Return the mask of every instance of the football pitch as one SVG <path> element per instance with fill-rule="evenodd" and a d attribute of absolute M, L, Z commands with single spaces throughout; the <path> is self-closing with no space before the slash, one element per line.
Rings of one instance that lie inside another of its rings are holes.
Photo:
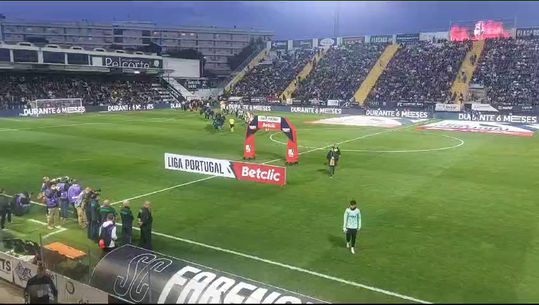
<path fill-rule="evenodd" d="M 130 197 L 135 216 L 144 200 L 151 200 L 154 219 L 153 250 L 331 302 L 436 302 L 538 302 L 539 295 L 539 136 L 527 137 L 417 130 L 416 124 L 393 128 L 340 126 L 312 124 L 315 120 L 332 116 L 275 113 L 289 118 L 296 126 L 301 155 L 299 165 L 287 167 L 287 185 L 283 187 L 168 170 L 164 169 L 163 154 L 168 153 L 234 160 L 242 160 L 245 125 L 240 123 L 234 132 L 213 130 L 210 123 L 197 113 L 174 110 L 62 116 L 33 119 L 0 119 L 0 185 L 10 194 L 23 191 L 38 193 L 42 177 L 71 176 L 83 185 L 102 189 L 102 198 L 117 202 Z M 50 231 L 41 223 L 46 221 L 44 207 L 34 205 L 29 215 L 15 219 L 2 234 L 36 240 L 41 233 L 45 242 L 60 241 L 83 250 L 90 249 L 98 257 L 101 250 L 86 238 L 86 232 L 79 229 L 74 219 L 59 230 Z M 284 166 L 286 136 L 280 133 L 259 131 L 256 136 L 257 162 Z M 351 199 L 356 199 L 363 217 L 355 256 L 346 249 L 342 231 L 343 213 Z M 343 154 L 334 178 L 329 178 L 325 164 L 326 146 L 338 143 Z"/>

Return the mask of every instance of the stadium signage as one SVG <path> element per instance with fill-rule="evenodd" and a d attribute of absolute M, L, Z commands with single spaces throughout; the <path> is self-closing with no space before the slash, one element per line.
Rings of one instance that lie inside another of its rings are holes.
<path fill-rule="evenodd" d="M 397 34 L 396 37 L 396 42 L 399 43 L 404 42 L 408 42 L 419 41 L 420 36 L 419 33 L 416 33 L 412 34 Z"/>
<path fill-rule="evenodd" d="M 0 278 L 1 278 L 10 282 L 13 281 L 13 276 L 12 261 L 10 257 L 0 252 Z"/>
<path fill-rule="evenodd" d="M 286 185 L 286 168 L 260 164 L 249 163 L 218 159 L 173 154 L 169 153 L 165 153 L 165 169 L 188 172 L 207 175 L 250 181 L 268 184 Z"/>
<path fill-rule="evenodd" d="M 171 109 L 182 109 L 182 104 L 180 103 L 171 103 L 169 104 L 170 108 Z"/>
<path fill-rule="evenodd" d="M 435 107 L 435 111 L 455 112 L 459 112 L 460 110 L 460 106 L 456 104 L 452 104 L 436 103 Z"/>
<path fill-rule="evenodd" d="M 133 68 L 140 68 L 144 69 L 153 68 L 162 68 L 162 60 L 156 59 L 134 58 L 128 57 L 106 56 L 103 59 L 105 67 L 110 67 Z"/>
<path fill-rule="evenodd" d="M 421 126 L 417 129 L 428 130 L 456 131 L 465 132 L 482 133 L 497 134 L 517 136 L 525 136 L 530 137 L 534 135 L 534 131 L 524 128 L 526 126 L 514 126 L 506 123 L 490 122 L 457 121 L 455 120 L 445 120 L 443 121 Z"/>
<path fill-rule="evenodd" d="M 254 111 L 271 112 L 272 110 L 272 106 L 268 105 L 243 105 L 241 106 L 242 110 L 250 111 Z"/>
<path fill-rule="evenodd" d="M 530 38 L 539 36 L 539 28 L 518 28 L 516 31 L 516 37 L 519 38 Z"/>
<path fill-rule="evenodd" d="M 370 36 L 369 42 L 372 43 L 388 43 L 393 41 L 393 36 L 391 35 L 372 35 L 374 36 Z"/>
<path fill-rule="evenodd" d="M 135 104 L 131 105 L 117 105 L 107 106 L 107 112 L 114 112 L 133 111 L 151 110 L 155 109 L 154 104 L 144 104 L 146 105 L 138 104 Z"/>
<path fill-rule="evenodd" d="M 95 267 L 91 280 L 91 285 L 103 290 L 118 298 L 131 303 L 146 304 L 150 303 L 167 304 L 200 304 L 204 303 L 225 304 L 288 304 L 325 303 L 313 298 L 211 268 L 188 261 L 172 257 L 130 245 L 125 245 L 106 255 Z"/>
<path fill-rule="evenodd" d="M 272 47 L 275 49 L 287 49 L 288 47 L 288 41 L 286 40 L 277 40 L 272 42 Z"/>
<path fill-rule="evenodd" d="M 471 105 L 471 109 L 475 111 L 495 112 L 498 112 L 498 110 L 491 105 L 489 104 L 476 103 L 472 103 Z"/>
<path fill-rule="evenodd" d="M 18 115 L 20 116 L 33 116 L 44 115 L 63 114 L 67 114 L 82 113 L 86 112 L 86 108 L 84 106 L 81 106 L 77 107 L 62 107 L 54 108 L 56 107 L 43 108 L 39 108 L 23 109 L 23 112 Z"/>
<path fill-rule="evenodd" d="M 346 37 L 342 38 L 343 43 L 347 45 L 351 44 L 360 43 L 364 43 L 365 39 L 365 37 L 363 36 L 359 36 L 357 37 Z"/>
<path fill-rule="evenodd" d="M 420 111 L 408 111 L 402 110 L 404 111 L 394 110 L 372 110 L 368 109 L 370 110 L 366 110 L 366 115 L 369 116 L 392 117 L 406 118 L 415 119 L 426 119 L 430 116 L 428 112 Z"/>
<path fill-rule="evenodd" d="M 538 117 L 536 116 L 507 115 L 495 114 L 478 114 L 478 115 L 467 113 L 458 113 L 458 119 L 461 120 L 472 121 L 495 122 L 513 123 L 526 124 L 534 124 L 538 123 Z"/>
<path fill-rule="evenodd" d="M 305 40 L 294 40 L 293 42 L 293 46 L 294 48 L 298 48 L 311 49 L 313 44 L 313 40 L 312 39 L 309 39 Z"/>
<path fill-rule="evenodd" d="M 324 38 L 319 40 L 319 45 L 325 47 L 336 45 L 336 39 L 332 38 Z"/>
<path fill-rule="evenodd" d="M 290 112 L 295 113 L 303 113 L 324 114 L 342 114 L 342 111 L 343 112 L 341 108 L 327 108 L 307 107 L 290 107 Z"/>

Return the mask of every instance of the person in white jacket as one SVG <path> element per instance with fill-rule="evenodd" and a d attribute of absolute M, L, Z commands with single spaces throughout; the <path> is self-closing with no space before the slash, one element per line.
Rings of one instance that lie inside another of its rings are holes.
<path fill-rule="evenodd" d="M 343 231 L 346 235 L 346 247 L 349 248 L 352 254 L 356 254 L 354 249 L 356 241 L 356 237 L 358 232 L 361 228 L 361 214 L 355 200 L 350 200 L 350 207 L 345 210 L 344 215 Z"/>
<path fill-rule="evenodd" d="M 114 222 L 114 214 L 108 214 L 105 221 L 99 229 L 100 243 L 104 244 L 99 246 L 104 250 L 104 253 L 110 252 L 112 250 L 116 247 L 115 242 L 117 239 L 116 226 Z"/>

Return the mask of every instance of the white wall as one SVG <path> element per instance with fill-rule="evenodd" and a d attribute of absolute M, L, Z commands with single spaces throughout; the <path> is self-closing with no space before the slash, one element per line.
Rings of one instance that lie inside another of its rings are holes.
<path fill-rule="evenodd" d="M 167 57 L 163 57 L 163 63 L 164 69 L 169 70 L 174 70 L 170 74 L 171 77 L 180 78 L 200 78 L 200 60 L 186 59 L 175 58 Z"/>

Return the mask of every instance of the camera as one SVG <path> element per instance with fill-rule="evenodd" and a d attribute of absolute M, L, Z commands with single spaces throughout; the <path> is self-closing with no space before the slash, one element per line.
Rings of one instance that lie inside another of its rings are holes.
<path fill-rule="evenodd" d="M 92 189 L 88 194 L 89 198 L 92 199 L 97 199 L 101 194 L 101 189 Z"/>

